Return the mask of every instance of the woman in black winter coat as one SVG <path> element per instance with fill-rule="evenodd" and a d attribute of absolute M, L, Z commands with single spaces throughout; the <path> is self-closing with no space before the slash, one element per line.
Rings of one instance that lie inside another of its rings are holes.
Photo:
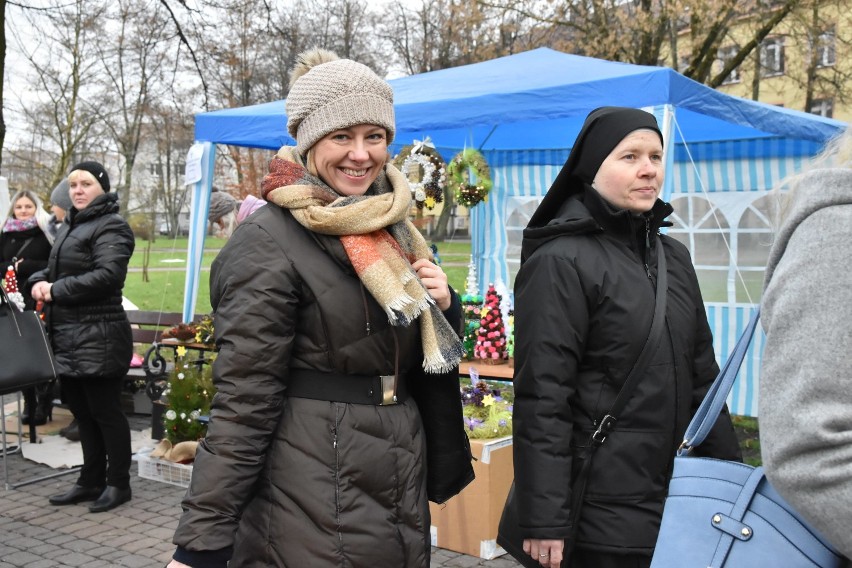
<path fill-rule="evenodd" d="M 648 567 L 657 537 L 674 456 L 691 416 L 717 373 L 711 334 L 693 266 L 685 246 L 657 232 L 673 209 L 658 198 L 663 179 L 663 139 L 653 115 L 636 109 L 607 107 L 593 111 L 587 118 L 566 163 L 524 232 L 522 265 L 515 284 L 516 350 L 514 424 L 515 495 L 523 549 L 511 551 L 525 562 L 550 567 L 603 568 Z M 664 249 L 668 281 L 664 331 L 660 342 L 613 430 L 592 458 L 582 507 L 573 552 L 563 563 L 566 541 L 572 533 L 572 482 L 579 469 L 578 454 L 614 402 L 647 338 L 654 311 L 658 246 Z M 740 459 L 739 447 L 726 409 L 702 448 L 703 454 L 725 459 Z"/>
<path fill-rule="evenodd" d="M 30 295 L 27 281 L 32 274 L 45 268 L 53 241 L 49 217 L 43 207 L 42 202 L 36 194 L 27 190 L 20 190 L 12 198 L 10 208 L 0 234 L 0 274 L 5 274 L 10 267 L 14 270 L 19 290 L 23 299 L 25 311 L 35 309 L 35 302 Z M 44 385 L 25 389 L 25 406 L 21 418 L 22 423 L 39 425 L 44 424 L 52 417 L 52 393 L 48 382 Z"/>
<path fill-rule="evenodd" d="M 266 205 L 241 223 L 211 268 L 211 291 L 218 354 L 212 371 L 216 388 L 207 435 L 199 444 L 192 479 L 174 541 L 179 546 L 169 567 L 240 568 L 307 567 L 427 568 L 430 561 L 430 519 L 427 499 L 442 503 L 463 488 L 473 477 L 459 394 L 458 365 L 462 352 L 459 334 L 461 311 L 458 296 L 448 287 L 446 275 L 433 261 L 425 241 L 408 219 L 412 194 L 407 179 L 386 160 L 394 132 L 393 93 L 389 85 L 365 65 L 318 50 L 301 55 L 287 99 L 288 129 L 298 145 L 280 148 L 262 185 Z"/>
<path fill-rule="evenodd" d="M 132 230 L 119 214 L 118 196 L 110 191 L 109 176 L 98 162 L 82 162 L 73 167 L 68 177 L 72 207 L 64 224 L 59 229 L 46 269 L 31 278 L 33 299 L 46 302 L 46 317 L 64 397 L 78 422 L 84 462 L 77 482 L 68 492 L 50 497 L 51 505 L 68 505 L 92 500 L 91 512 L 107 511 L 131 499 L 130 476 L 131 455 L 129 426 L 120 404 L 121 389 L 132 354 L 132 338 L 130 325 L 122 305 L 122 290 L 135 243 Z"/>
<path fill-rule="evenodd" d="M 49 229 L 49 216 L 43 207 L 41 199 L 33 192 L 26 190 L 20 190 L 13 196 L 10 208 L 0 234 L 0 267 L 4 273 L 10 265 L 14 268 L 20 291 L 24 297 L 25 309 L 30 310 L 34 308 L 35 302 L 30 295 L 27 282 L 30 276 L 46 267 L 49 254 L 54 240 Z"/>

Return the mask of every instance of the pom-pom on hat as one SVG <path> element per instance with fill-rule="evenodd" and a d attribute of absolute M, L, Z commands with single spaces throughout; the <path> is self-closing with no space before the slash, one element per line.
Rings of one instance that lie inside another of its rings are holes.
<path fill-rule="evenodd" d="M 111 187 L 108 174 L 104 167 L 99 163 L 94 161 L 83 161 L 73 166 L 70 170 L 72 172 L 76 170 L 88 171 L 100 184 L 104 192 L 109 192 Z"/>
<path fill-rule="evenodd" d="M 73 206 L 69 191 L 69 184 L 67 178 L 63 178 L 52 191 L 50 199 L 51 204 L 59 207 L 66 211 L 70 210 Z"/>
<path fill-rule="evenodd" d="M 392 88 L 372 70 L 363 64 L 347 59 L 341 59 L 334 53 L 320 49 L 313 49 L 299 55 L 291 73 L 289 94 L 286 101 L 287 123 L 288 132 L 297 142 L 297 151 L 303 155 L 321 138 L 336 130 L 362 124 L 378 125 L 386 129 L 389 145 L 394 138 L 395 126 Z"/>

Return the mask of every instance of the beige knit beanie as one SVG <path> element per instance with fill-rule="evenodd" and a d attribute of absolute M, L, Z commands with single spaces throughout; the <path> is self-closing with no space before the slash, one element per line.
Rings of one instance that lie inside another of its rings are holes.
<path fill-rule="evenodd" d="M 303 155 L 321 138 L 336 130 L 362 124 L 382 125 L 387 131 L 389 145 L 393 141 L 395 129 L 392 87 L 368 67 L 352 60 L 338 58 L 334 53 L 319 48 L 301 53 L 291 73 L 290 88 L 286 103 L 288 133 L 297 140 L 297 151 Z"/>

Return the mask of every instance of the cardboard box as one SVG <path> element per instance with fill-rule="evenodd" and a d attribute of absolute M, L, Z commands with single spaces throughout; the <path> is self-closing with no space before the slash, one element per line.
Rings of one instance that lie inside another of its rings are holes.
<path fill-rule="evenodd" d="M 476 479 L 458 495 L 441 505 L 430 503 L 432 545 L 446 549 L 485 559 L 492 559 L 506 552 L 495 543 L 500 518 L 513 478 L 512 437 L 494 439 L 471 440 L 472 455 L 477 459 L 473 462 Z"/>

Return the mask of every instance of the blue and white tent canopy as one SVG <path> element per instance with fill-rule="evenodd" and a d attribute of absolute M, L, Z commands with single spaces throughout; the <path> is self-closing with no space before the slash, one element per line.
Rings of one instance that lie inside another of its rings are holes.
<path fill-rule="evenodd" d="M 473 249 L 480 283 L 501 281 L 511 285 L 518 262 L 521 230 L 563 163 L 586 115 L 595 108 L 610 105 L 648 108 L 659 117 L 667 140 L 667 185 L 664 195 L 675 207 L 673 234 L 689 246 L 700 274 L 709 284 L 705 294 L 718 352 L 724 357 L 744 324 L 747 310 L 756 302 L 771 229 L 768 219 L 768 193 L 781 178 L 794 171 L 847 125 L 834 120 L 726 95 L 688 79 L 669 68 L 613 63 L 542 48 L 494 60 L 392 80 L 397 124 L 396 146 L 429 137 L 446 157 L 467 146 L 482 150 L 490 163 L 495 183 L 488 201 L 471 211 Z M 202 180 L 193 187 L 191 235 L 184 312 L 193 315 L 216 143 L 271 149 L 294 143 L 286 131 L 285 100 L 274 102 L 195 115 L 195 139 L 205 145 Z M 733 387 L 732 412 L 756 415 L 757 355 L 751 356 L 745 365 L 749 377 Z"/>
<path fill-rule="evenodd" d="M 685 141 L 732 140 L 776 136 L 822 143 L 840 128 L 839 122 L 756 102 L 728 96 L 684 77 L 670 68 L 623 64 L 563 53 L 546 48 L 534 50 L 489 61 L 392 80 L 399 140 L 421 139 L 427 135 L 441 148 L 475 147 L 484 150 L 564 148 L 573 140 L 585 115 L 598 106 L 650 107 L 668 104 L 676 107 Z M 285 100 L 244 107 L 203 113 L 196 116 L 196 140 L 276 150 L 294 141 L 286 134 Z"/>

